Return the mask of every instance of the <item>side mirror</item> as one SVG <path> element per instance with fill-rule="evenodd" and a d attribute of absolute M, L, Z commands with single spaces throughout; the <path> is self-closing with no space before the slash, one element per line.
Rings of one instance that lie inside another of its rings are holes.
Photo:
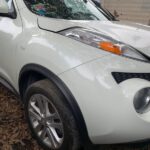
<path fill-rule="evenodd" d="M 9 12 L 9 8 L 7 3 L 6 0 L 0 0 L 0 14 L 8 14 Z"/>

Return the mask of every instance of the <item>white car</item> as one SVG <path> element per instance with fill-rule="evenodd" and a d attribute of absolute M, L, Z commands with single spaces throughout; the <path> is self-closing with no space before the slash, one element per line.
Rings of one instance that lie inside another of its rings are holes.
<path fill-rule="evenodd" d="M 87 150 L 89 145 L 123 143 L 132 142 L 150 139 L 150 57 L 150 27 L 148 26 L 129 22 L 113 21 L 100 8 L 96 7 L 92 1 L 88 0 L 0 0 L 0 80 L 5 86 L 18 95 L 24 104 L 26 114 L 28 123 L 33 135 L 41 145 L 45 148 L 53 150 L 76 150 L 87 145 Z"/>

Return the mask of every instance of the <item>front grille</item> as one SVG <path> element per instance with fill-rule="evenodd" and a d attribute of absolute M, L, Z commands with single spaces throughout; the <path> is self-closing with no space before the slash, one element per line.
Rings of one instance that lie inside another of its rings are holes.
<path fill-rule="evenodd" d="M 114 78 L 118 84 L 124 81 L 129 79 L 136 78 L 144 79 L 150 81 L 150 73 L 130 73 L 116 72 L 112 72 L 112 74 Z"/>

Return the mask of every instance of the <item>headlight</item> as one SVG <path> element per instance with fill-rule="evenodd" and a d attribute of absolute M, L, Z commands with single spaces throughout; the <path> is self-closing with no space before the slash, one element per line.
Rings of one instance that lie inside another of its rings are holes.
<path fill-rule="evenodd" d="M 103 50 L 113 53 L 118 55 L 127 57 L 135 59 L 144 61 L 148 61 L 147 56 L 143 54 L 134 48 L 130 46 L 116 40 L 108 36 L 106 36 L 100 33 L 94 32 L 90 30 L 82 28 L 74 28 L 70 29 L 59 32 L 60 34 L 73 39 L 81 42 L 86 44 L 100 49 Z"/>

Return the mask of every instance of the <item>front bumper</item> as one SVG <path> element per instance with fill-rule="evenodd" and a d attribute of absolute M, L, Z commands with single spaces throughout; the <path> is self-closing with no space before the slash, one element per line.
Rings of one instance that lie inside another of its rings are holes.
<path fill-rule="evenodd" d="M 150 64 L 134 60 L 113 55 L 110 55 L 82 65 L 78 67 L 59 75 L 71 91 L 76 99 L 83 114 L 86 124 L 88 131 L 89 137 L 94 144 L 108 144 L 119 143 L 132 142 L 146 139 L 150 139 L 150 112 L 140 115 L 136 112 L 134 108 L 133 101 L 136 92 L 145 87 L 150 87 L 150 82 L 144 79 L 136 78 L 127 79 L 122 82 L 118 84 L 112 76 L 112 72 L 119 72 L 142 73 L 150 73 Z"/>

